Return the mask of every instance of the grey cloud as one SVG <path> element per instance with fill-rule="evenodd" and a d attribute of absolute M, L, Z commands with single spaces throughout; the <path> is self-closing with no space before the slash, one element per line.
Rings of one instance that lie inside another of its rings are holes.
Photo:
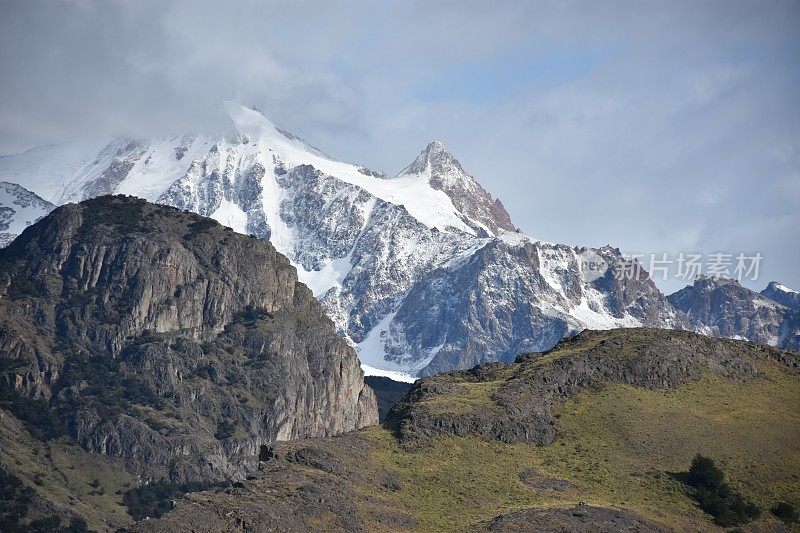
<path fill-rule="evenodd" d="M 44 143 L 117 133 L 147 134 L 222 127 L 212 105 L 222 97 L 259 105 L 278 123 L 308 138 L 327 152 L 392 173 L 406 165 L 430 139 L 440 138 L 488 189 L 503 199 L 518 225 L 531 234 L 547 240 L 593 245 L 612 243 L 633 251 L 761 251 L 765 256 L 763 285 L 771 277 L 799 287 L 800 213 L 800 3 L 789 1 L 488 2 L 471 0 L 426 2 L 157 2 L 145 0 L 109 2 L 5 1 L 0 18 L 0 151 L 9 152 Z M 568 67 L 556 77 L 522 75 L 527 66 L 564 57 Z M 494 97 L 470 99 L 457 84 L 475 85 Z M 568 68 L 570 57 L 587 58 L 584 66 Z M 502 79 L 483 80 L 485 72 L 502 72 Z M 437 99 L 425 96 L 437 86 Z"/>

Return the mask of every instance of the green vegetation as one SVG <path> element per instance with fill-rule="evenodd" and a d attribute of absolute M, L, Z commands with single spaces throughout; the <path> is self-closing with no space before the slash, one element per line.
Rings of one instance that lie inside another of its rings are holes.
<path fill-rule="evenodd" d="M 196 483 L 177 485 L 161 481 L 126 490 L 123 496 L 123 502 L 127 508 L 130 515 L 136 520 L 141 520 L 148 517 L 156 518 L 161 516 L 172 508 L 171 502 L 190 492 L 205 490 L 209 487 Z"/>
<path fill-rule="evenodd" d="M 26 298 L 43 296 L 45 292 L 39 285 L 29 280 L 16 280 L 8 287 L 8 297 L 13 300 L 25 299 Z"/>
<path fill-rule="evenodd" d="M 708 529 L 713 522 L 694 502 L 692 491 L 672 473 L 684 471 L 698 451 L 717 457 L 728 473 L 731 489 L 748 495 L 758 507 L 769 508 L 779 501 L 800 504 L 800 459 L 793 444 L 800 441 L 800 380 L 772 366 L 764 366 L 767 377 L 742 384 L 729 381 L 710 372 L 697 382 L 685 384 L 669 392 L 618 384 L 579 394 L 557 408 L 557 438 L 553 444 L 540 447 L 527 444 L 509 445 L 477 439 L 440 436 L 413 450 L 402 447 L 386 428 L 372 428 L 366 433 L 376 444 L 373 457 L 377 467 L 390 471 L 398 480 L 398 490 L 386 490 L 380 497 L 409 509 L 424 531 L 464 530 L 504 512 L 533 507 L 567 507 L 582 502 L 602 506 L 626 508 L 678 530 Z M 570 482 L 564 490 L 530 488 L 520 481 L 520 473 L 528 469 L 546 478 Z M 489 390 L 461 382 L 452 402 L 483 401 Z M 462 407 L 443 403 L 436 408 L 456 410 Z M 757 522 L 763 523 L 773 519 L 765 514 Z"/>
<path fill-rule="evenodd" d="M 24 485 L 19 478 L 6 472 L 6 471 L 0 468 L 0 531 L 16 531 L 20 529 L 20 520 L 24 518 L 27 514 L 28 508 L 36 493 L 31 488 Z"/>
<path fill-rule="evenodd" d="M 208 218 L 205 218 L 189 224 L 188 227 L 189 231 L 183 236 L 184 240 L 192 240 L 206 232 L 218 226 L 218 224 L 215 220 Z"/>
<path fill-rule="evenodd" d="M 800 522 L 800 515 L 796 509 L 795 506 L 787 502 L 778 502 L 771 510 L 772 514 L 788 525 L 795 523 Z"/>
<path fill-rule="evenodd" d="M 65 360 L 64 368 L 55 389 L 55 393 L 76 383 L 85 383 L 79 393 L 66 396 L 55 407 L 59 410 L 73 410 L 90 403 L 105 418 L 128 411 L 134 405 L 150 406 L 159 409 L 163 408 L 165 402 L 150 389 L 142 378 L 134 375 L 127 375 L 120 371 L 120 360 L 102 356 L 91 356 L 69 355 Z M 138 345 L 134 343 L 125 350 L 135 349 Z"/>
<path fill-rule="evenodd" d="M 144 211 L 147 203 L 143 200 L 115 197 L 111 199 L 101 197 L 85 201 L 83 212 L 84 221 L 79 231 L 84 234 L 94 230 L 98 225 L 113 226 L 117 232 L 127 234 L 139 231 L 148 231 L 145 222 Z"/>
<path fill-rule="evenodd" d="M 47 401 L 43 399 L 33 399 L 12 387 L 5 379 L 0 378 L 0 408 L 7 410 L 24 423 L 27 429 L 39 439 L 48 440 L 64 435 L 64 429 L 51 410 Z"/>
<path fill-rule="evenodd" d="M 224 418 L 219 421 L 218 426 L 215 432 L 215 438 L 219 440 L 224 440 L 229 438 L 234 435 L 236 428 L 236 422 L 228 418 Z"/>
<path fill-rule="evenodd" d="M 747 500 L 737 491 L 731 488 L 724 478 L 724 473 L 716 465 L 712 459 L 698 454 L 693 460 L 688 474 L 686 478 L 688 484 L 695 488 L 695 497 L 701 509 L 713 516 L 716 524 L 725 527 L 741 525 L 759 517 L 761 513 L 759 507 Z"/>
<path fill-rule="evenodd" d="M 492 399 L 492 393 L 504 382 L 500 381 L 489 381 L 487 382 L 460 382 L 455 384 L 455 389 L 446 395 L 436 396 L 424 402 L 425 407 L 433 414 L 452 413 L 467 413 L 479 409 L 499 409 Z"/>
<path fill-rule="evenodd" d="M 42 522 L 29 523 L 18 529 L 10 528 L 7 523 L 0 523 L 0 531 L 35 531 L 37 527 L 42 531 L 75 531 L 115 529 L 129 523 L 131 519 L 122 503 L 121 495 L 126 485 L 136 484 L 135 479 L 125 472 L 121 463 L 101 455 L 91 454 L 61 438 L 45 443 L 33 436 L 9 417 L 0 417 L 0 464 L 4 465 L 6 477 L 0 480 L 0 491 L 13 490 L 16 495 L 5 493 L 0 500 L 21 502 L 26 509 L 17 508 L 16 516 L 46 520 Z M 60 526 L 56 526 L 47 507 L 41 506 L 39 498 L 51 503 L 57 509 L 67 509 L 84 518 L 68 521 L 63 519 Z M 0 517 L 8 518 L 8 509 L 0 502 Z M 98 480 L 99 486 L 92 486 L 94 480 Z"/>

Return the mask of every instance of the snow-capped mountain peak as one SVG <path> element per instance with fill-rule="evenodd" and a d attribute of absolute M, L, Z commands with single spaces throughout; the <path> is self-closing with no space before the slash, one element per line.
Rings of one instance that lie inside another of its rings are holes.
<path fill-rule="evenodd" d="M 760 294 L 789 308 L 800 311 L 800 293 L 797 291 L 781 283 L 772 280 L 765 289 Z"/>
<path fill-rule="evenodd" d="M 298 276 L 317 296 L 341 333 L 357 347 L 363 364 L 389 371 L 429 373 L 497 360 L 510 360 L 519 352 L 548 349 L 565 336 L 580 329 L 637 326 L 688 328 L 688 317 L 672 308 L 650 278 L 630 279 L 614 275 L 624 271 L 624 257 L 613 248 L 589 250 L 542 242 L 516 232 L 507 211 L 462 166 L 440 141 L 430 142 L 409 167 L 393 178 L 329 156 L 299 137 L 280 128 L 259 111 L 226 101 L 220 108 L 231 120 L 225 130 L 212 134 L 139 139 L 117 138 L 98 146 L 47 147 L 0 159 L 0 178 L 17 182 L 57 204 L 112 193 L 130 194 L 211 217 L 237 231 L 268 240 L 297 267 Z M 610 268 L 602 277 L 585 278 L 582 263 L 589 252 L 599 255 Z"/>
<path fill-rule="evenodd" d="M 463 169 L 460 163 L 445 147 L 441 141 L 436 140 L 429 143 L 416 159 L 400 173 L 396 179 L 415 177 L 425 181 L 434 189 L 444 192 L 463 216 L 464 221 L 480 236 L 498 235 L 503 231 L 513 231 L 515 228 L 508 213 L 500 201 L 495 199 L 469 174 Z"/>
<path fill-rule="evenodd" d="M 464 171 L 457 159 L 447 150 L 442 142 L 438 140 L 434 140 L 427 145 L 416 159 L 408 166 L 400 172 L 399 176 L 421 174 L 428 172 L 431 176 L 435 175 L 444 176 L 453 179 L 458 179 L 471 178 Z"/>
<path fill-rule="evenodd" d="M 0 181 L 0 248 L 8 244 L 27 227 L 34 223 L 54 209 L 54 205 L 18 184 Z"/>

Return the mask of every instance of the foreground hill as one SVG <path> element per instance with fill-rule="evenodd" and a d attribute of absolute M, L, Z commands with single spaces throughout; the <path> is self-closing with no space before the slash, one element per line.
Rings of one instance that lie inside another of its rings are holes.
<path fill-rule="evenodd" d="M 93 527 L 109 527 L 131 521 L 122 508 L 122 493 L 146 481 L 160 480 L 173 486 L 205 486 L 241 479 L 256 469 L 260 446 L 281 440 L 329 436 L 378 422 L 375 394 L 365 384 L 355 351 L 340 337 L 309 289 L 298 282 L 294 267 L 267 242 L 240 235 L 206 218 L 132 198 L 108 196 L 58 208 L 0 252 L 0 461 L 2 474 L 34 489 L 28 496 L 32 516 L 51 512 L 82 516 Z"/>
<path fill-rule="evenodd" d="M 465 531 L 469 530 L 530 531 L 598 530 L 677 531 L 716 529 L 710 517 L 698 508 L 681 476 L 697 453 L 708 455 L 723 465 L 731 485 L 762 508 L 761 518 L 752 526 L 764 531 L 784 528 L 767 510 L 780 500 L 800 506 L 800 463 L 795 445 L 800 441 L 800 355 L 796 352 L 672 331 L 632 329 L 582 333 L 546 353 L 521 355 L 516 363 L 483 365 L 468 371 L 439 375 L 418 381 L 403 401 L 392 410 L 387 425 L 332 438 L 281 443 L 264 456 L 258 474 L 236 488 L 189 495 L 159 520 L 139 522 L 133 531 L 180 531 L 190 528 L 218 531 L 291 531 L 311 529 L 354 531 Z"/>

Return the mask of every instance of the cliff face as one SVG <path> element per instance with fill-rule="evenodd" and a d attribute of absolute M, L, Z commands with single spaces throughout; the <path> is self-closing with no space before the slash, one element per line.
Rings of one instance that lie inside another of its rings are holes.
<path fill-rule="evenodd" d="M 298 282 L 295 268 L 267 242 L 242 236 L 206 218 L 126 197 L 103 197 L 59 208 L 0 253 L 0 354 L 3 386 L 19 406 L 32 399 L 45 403 L 54 416 L 52 434 L 63 429 L 87 450 L 123 459 L 129 472 L 147 478 L 167 477 L 174 481 L 209 481 L 241 477 L 254 468 L 260 444 L 279 440 L 332 435 L 378 422 L 374 394 L 365 384 L 356 354 L 338 335 L 308 288 Z"/>

